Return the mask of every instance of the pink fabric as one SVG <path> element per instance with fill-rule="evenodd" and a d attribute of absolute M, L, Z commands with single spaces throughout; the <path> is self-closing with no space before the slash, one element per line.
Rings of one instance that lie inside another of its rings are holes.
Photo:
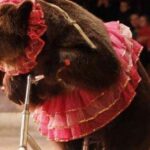
<path fill-rule="evenodd" d="M 108 89 L 102 90 L 104 91 L 94 92 L 77 88 L 65 94 L 56 96 L 56 97 L 49 99 L 41 106 L 36 109 L 34 113 L 34 119 L 38 124 L 40 133 L 48 138 L 48 139 L 58 141 L 68 141 L 80 138 L 93 132 L 103 127 L 115 118 L 124 110 L 129 106 L 133 99 L 136 94 L 135 90 L 137 87 L 141 79 L 137 71 L 137 62 L 139 58 L 140 53 L 142 49 L 142 46 L 131 38 L 131 33 L 128 27 L 127 27 L 116 22 L 105 23 L 105 25 L 109 33 L 112 44 L 113 47 L 120 62 L 122 67 L 120 77 L 118 82 L 114 85 Z"/>
<path fill-rule="evenodd" d="M 45 44 L 45 43 L 41 38 L 41 37 L 45 32 L 47 30 L 47 26 L 45 24 L 44 15 L 41 7 L 40 4 L 36 3 L 33 3 L 33 9 L 30 15 L 29 21 L 28 34 L 30 40 L 28 45 L 25 49 L 25 55 L 18 58 L 16 63 L 15 66 L 10 66 L 7 64 L 1 64 L 0 69 L 1 71 L 5 72 L 9 75 L 13 76 L 21 74 L 27 73 L 33 69 L 36 65 L 36 59 L 39 54 L 42 50 Z M 1 0 L 0 3 L 1 4 L 9 3 L 18 5 L 19 4 L 24 1 L 20 0 Z"/>

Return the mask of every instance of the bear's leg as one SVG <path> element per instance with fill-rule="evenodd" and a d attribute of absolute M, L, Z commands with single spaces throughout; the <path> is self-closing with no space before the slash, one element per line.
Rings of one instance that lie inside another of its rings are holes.
<path fill-rule="evenodd" d="M 134 100 L 130 106 L 117 118 L 105 128 L 105 132 L 106 150 L 149 150 L 150 148 L 150 84 L 149 79 L 141 65 L 139 67 L 139 72 L 142 78 L 142 80 L 138 88 L 137 89 L 137 94 Z"/>

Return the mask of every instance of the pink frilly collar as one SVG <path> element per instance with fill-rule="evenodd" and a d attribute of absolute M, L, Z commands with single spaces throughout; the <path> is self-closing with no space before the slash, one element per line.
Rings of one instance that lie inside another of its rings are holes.
<path fill-rule="evenodd" d="M 27 32 L 29 39 L 28 45 L 25 49 L 25 55 L 19 57 L 15 66 L 10 66 L 6 64 L 4 64 L 0 65 L 0 70 L 7 73 L 8 75 L 15 76 L 20 74 L 24 74 L 30 72 L 36 65 L 37 64 L 36 59 L 39 54 L 42 50 L 45 44 L 45 43 L 41 38 L 41 36 L 45 33 L 47 29 L 47 25 L 45 24 L 44 15 L 41 7 L 40 4 L 33 2 L 33 9 L 30 15 L 29 22 L 28 32 Z M 18 4 L 22 3 L 22 0 L 0 0 L 0 4 L 10 3 L 14 4 Z"/>

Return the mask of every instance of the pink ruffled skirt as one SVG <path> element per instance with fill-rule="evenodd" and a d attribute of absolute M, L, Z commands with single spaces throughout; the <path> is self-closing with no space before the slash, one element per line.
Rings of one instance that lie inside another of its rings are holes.
<path fill-rule="evenodd" d="M 111 22 L 105 24 L 109 34 L 112 44 L 112 45 L 121 64 L 122 68 L 121 74 L 118 82 L 114 85 L 106 90 L 101 91 L 97 92 L 93 92 L 86 90 L 77 88 L 69 93 L 61 95 L 46 101 L 43 105 L 36 109 L 34 113 L 34 119 L 38 124 L 40 133 L 48 138 L 48 139 L 62 142 L 63 141 L 68 141 L 80 138 L 92 133 L 95 131 L 100 129 L 109 123 L 128 107 L 136 94 L 135 90 L 140 82 L 140 77 L 137 71 L 137 63 L 142 47 L 140 44 L 133 40 L 129 28 L 123 25 L 118 22 Z"/>

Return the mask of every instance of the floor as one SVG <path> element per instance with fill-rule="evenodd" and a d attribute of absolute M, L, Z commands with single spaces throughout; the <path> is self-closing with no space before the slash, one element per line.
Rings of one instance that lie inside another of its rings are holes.
<path fill-rule="evenodd" d="M 20 131 L 21 117 L 20 113 L 0 113 L 0 150 L 18 150 L 19 145 Z M 55 143 L 48 140 L 44 137 L 43 137 L 38 133 L 37 128 L 31 120 L 30 127 L 30 133 L 35 139 L 37 143 L 38 143 L 42 150 L 60 150 L 56 145 Z M 30 146 L 29 148 L 28 146 L 28 150 L 31 150 Z"/>

